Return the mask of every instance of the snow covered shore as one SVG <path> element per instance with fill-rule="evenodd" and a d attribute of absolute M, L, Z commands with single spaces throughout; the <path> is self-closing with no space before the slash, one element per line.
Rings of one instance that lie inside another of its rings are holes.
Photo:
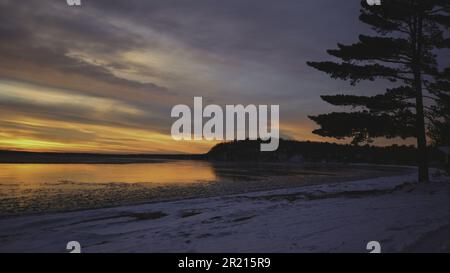
<path fill-rule="evenodd" d="M 421 252 L 450 251 L 450 179 L 446 177 L 435 178 L 430 184 L 419 184 L 415 182 L 416 174 L 408 175 L 285 189 L 217 197 L 195 199 L 73 212 L 14 217 L 0 220 L 0 252 L 67 252 L 66 245 L 69 241 L 80 241 L 82 252 L 368 252 L 365 245 L 370 241 L 380 241 L 382 252 Z"/>

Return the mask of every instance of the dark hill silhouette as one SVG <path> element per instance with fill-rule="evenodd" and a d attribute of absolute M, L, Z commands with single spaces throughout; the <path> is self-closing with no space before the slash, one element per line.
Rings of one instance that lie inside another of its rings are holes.
<path fill-rule="evenodd" d="M 299 162 L 303 161 L 314 162 L 336 162 L 359 163 L 394 164 L 416 165 L 417 149 L 413 146 L 404 146 L 396 145 L 385 147 L 372 146 L 368 145 L 362 146 L 349 145 L 321 142 L 302 141 L 286 140 L 280 139 L 279 147 L 277 151 L 271 152 L 260 152 L 260 146 L 261 140 L 248 140 L 228 142 L 218 144 L 211 149 L 207 154 L 208 160 L 225 161 L 272 161 Z M 436 160 L 440 160 L 440 154 L 435 150 L 430 148 L 430 158 Z"/>

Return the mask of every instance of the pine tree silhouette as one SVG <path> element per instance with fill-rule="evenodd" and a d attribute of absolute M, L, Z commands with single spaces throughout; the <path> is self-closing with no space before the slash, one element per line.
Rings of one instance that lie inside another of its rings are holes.
<path fill-rule="evenodd" d="M 347 80 L 353 85 L 365 80 L 386 79 L 396 84 L 394 88 L 387 89 L 383 94 L 372 96 L 336 95 L 320 97 L 332 105 L 353 107 L 354 112 L 336 112 L 309 117 L 321 127 L 313 132 L 318 135 L 339 138 L 351 137 L 354 144 L 369 142 L 375 137 L 400 138 L 413 137 L 417 138 L 419 175 L 419 181 L 429 181 L 428 168 L 426 130 L 426 117 L 432 116 L 424 105 L 424 99 L 430 99 L 431 104 L 436 100 L 445 104 L 443 96 L 435 96 L 439 89 L 449 87 L 435 82 L 446 73 L 438 70 L 438 58 L 434 52 L 438 49 L 450 49 L 450 40 L 446 32 L 450 26 L 450 0 L 395 0 L 383 1 L 380 6 L 369 6 L 365 0 L 361 4 L 361 13 L 359 19 L 372 27 L 378 36 L 360 35 L 357 43 L 350 45 L 338 44 L 338 49 L 326 51 L 331 55 L 342 60 L 342 62 L 307 62 L 308 65 L 328 74 L 333 78 Z M 434 108 L 435 115 L 438 115 L 437 110 L 443 108 Z M 446 93 L 441 90 L 440 94 Z"/>

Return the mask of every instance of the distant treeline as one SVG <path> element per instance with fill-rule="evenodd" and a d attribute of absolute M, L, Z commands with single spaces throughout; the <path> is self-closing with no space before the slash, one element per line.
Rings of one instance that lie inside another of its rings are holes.
<path fill-rule="evenodd" d="M 280 139 L 279 150 L 272 152 L 260 152 L 260 140 L 248 140 L 228 142 L 218 144 L 211 149 L 207 154 L 208 159 L 212 160 L 227 161 L 286 161 L 299 162 L 303 161 L 314 162 L 337 162 L 360 163 L 395 164 L 416 165 L 417 149 L 413 146 L 395 145 L 384 147 L 372 146 L 368 145 L 362 146 L 348 145 L 322 142 L 298 141 Z M 431 161 L 443 161 L 443 155 L 436 149 L 430 148 L 429 156 Z"/>
<path fill-rule="evenodd" d="M 116 164 L 127 163 L 155 163 L 173 159 L 182 160 L 201 159 L 205 156 L 201 155 L 177 154 L 106 154 L 84 153 L 63 153 L 41 152 L 30 152 L 14 151 L 0 150 L 0 163 L 79 163 L 100 164 L 107 163 L 111 164 L 118 163 Z"/>

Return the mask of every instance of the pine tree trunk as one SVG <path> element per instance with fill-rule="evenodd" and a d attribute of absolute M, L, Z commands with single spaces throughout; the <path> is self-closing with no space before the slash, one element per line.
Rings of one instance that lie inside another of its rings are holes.
<path fill-rule="evenodd" d="M 429 180 L 428 165 L 428 159 L 425 129 L 424 114 L 423 107 L 422 88 L 417 85 L 415 86 L 417 94 L 416 99 L 416 111 L 417 115 L 416 119 L 417 133 L 418 160 L 419 176 L 419 182 L 426 182 Z M 415 82 L 421 82 L 421 77 L 419 72 L 419 75 L 415 75 Z"/>
<path fill-rule="evenodd" d="M 418 158 L 418 167 L 419 171 L 418 178 L 419 182 L 425 182 L 429 181 L 428 163 L 428 159 L 426 137 L 425 127 L 424 110 L 423 100 L 422 79 L 421 69 L 422 47 L 422 17 L 419 13 L 415 21 L 415 49 L 413 69 L 414 75 L 414 88 L 416 92 L 416 124 L 417 136 Z"/>

